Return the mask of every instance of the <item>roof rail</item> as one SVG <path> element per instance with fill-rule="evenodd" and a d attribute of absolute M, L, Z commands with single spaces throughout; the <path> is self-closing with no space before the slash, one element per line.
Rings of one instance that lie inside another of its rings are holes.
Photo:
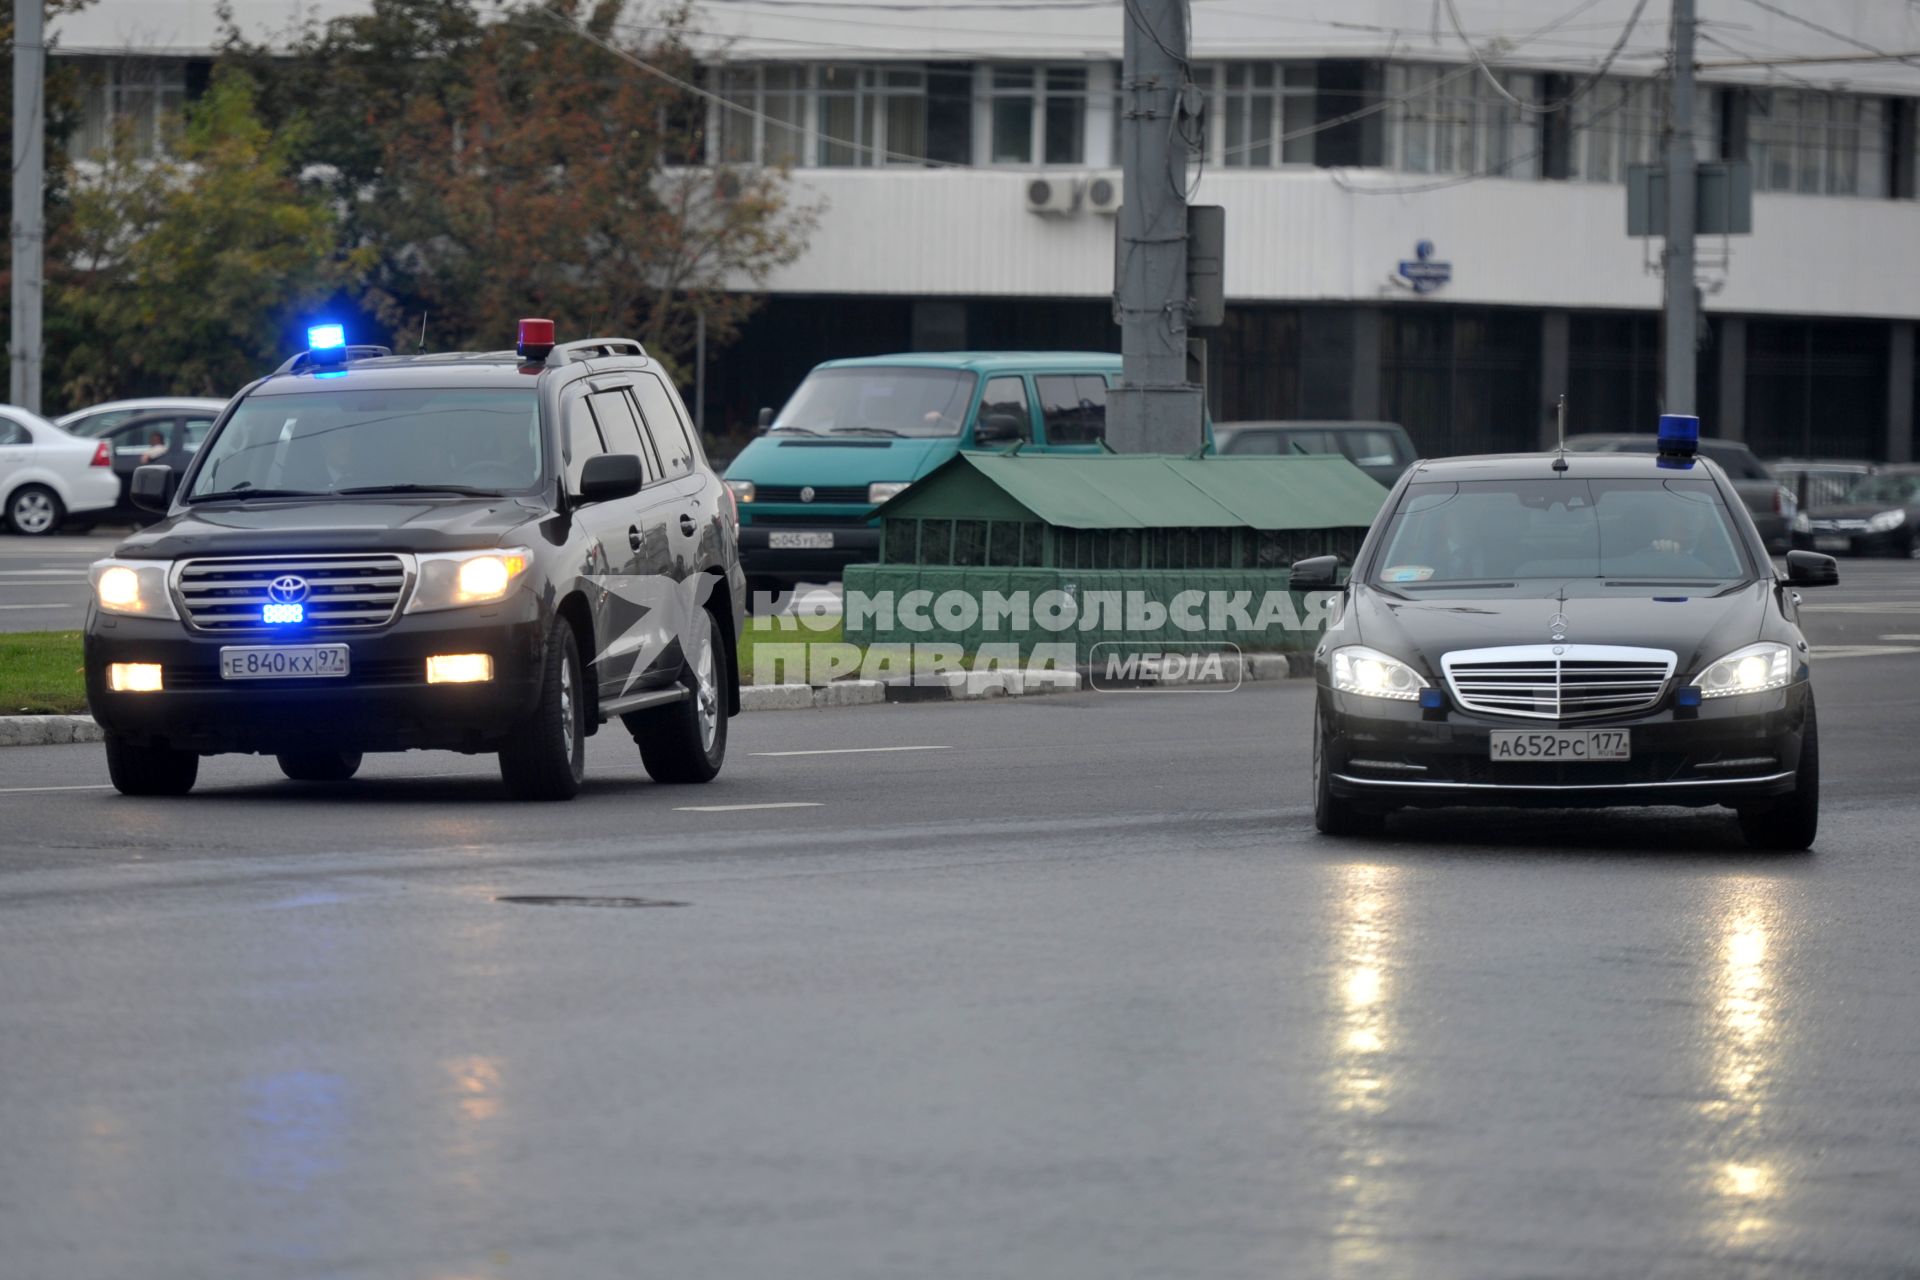
<path fill-rule="evenodd" d="M 372 345 L 351 345 L 344 348 L 345 355 L 341 363 L 349 363 L 354 360 L 391 356 L 392 352 L 389 347 Z M 297 354 L 287 361 L 275 371 L 276 375 L 297 372 L 326 362 L 316 359 L 313 351 L 309 350 Z"/>
<path fill-rule="evenodd" d="M 544 361 L 550 367 L 559 367 L 574 361 L 623 356 L 646 358 L 647 353 L 639 341 L 631 338 L 597 337 L 555 345 Z"/>

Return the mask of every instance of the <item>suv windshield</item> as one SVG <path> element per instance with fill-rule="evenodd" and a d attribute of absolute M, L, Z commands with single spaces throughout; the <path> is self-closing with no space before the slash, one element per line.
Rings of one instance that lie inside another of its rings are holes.
<path fill-rule="evenodd" d="M 524 490 L 538 483 L 542 470 L 541 435 L 534 389 L 437 388 L 322 391 L 248 397 L 208 447 L 187 499 L 261 491 L 325 494 L 386 488 L 506 491 Z"/>
<path fill-rule="evenodd" d="M 1719 581 L 1747 576 L 1748 568 L 1732 522 L 1711 481 L 1668 479 L 1553 479 L 1411 484 L 1392 520 L 1375 561 L 1374 582 L 1400 588 L 1532 579 L 1615 578 L 1686 582 Z"/>
<path fill-rule="evenodd" d="M 849 368 L 817 370 L 808 376 L 771 425 L 771 430 L 830 435 L 906 436 L 927 437 L 957 435 L 964 424 L 977 378 L 970 372 L 943 369 Z"/>

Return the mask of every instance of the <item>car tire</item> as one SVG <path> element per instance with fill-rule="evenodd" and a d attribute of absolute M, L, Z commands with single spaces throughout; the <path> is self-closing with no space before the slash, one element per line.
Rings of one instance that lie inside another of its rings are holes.
<path fill-rule="evenodd" d="M 200 757 L 196 753 L 162 747 L 136 746 L 117 735 L 108 734 L 104 742 L 111 784 L 122 794 L 130 796 L 180 796 L 190 792 L 196 781 Z"/>
<path fill-rule="evenodd" d="M 45 536 L 58 532 L 65 515 L 64 507 L 56 493 L 45 485 L 29 484 L 20 487 L 8 497 L 5 510 L 6 525 L 14 532 L 26 536 Z"/>
<path fill-rule="evenodd" d="M 722 641 L 726 631 L 711 611 L 703 613 L 708 623 L 691 642 L 696 650 L 688 655 L 682 678 L 690 695 L 675 704 L 625 715 L 622 720 L 636 740 L 646 772 L 657 782 L 672 784 L 703 784 L 711 781 L 722 771 L 728 738 L 727 695 L 731 657 Z"/>
<path fill-rule="evenodd" d="M 1738 810 L 1739 825 L 1749 846 L 1756 849 L 1779 851 L 1800 851 L 1811 848 L 1818 829 L 1820 776 L 1817 721 L 1813 699 L 1809 692 L 1798 767 L 1793 791 L 1763 806 Z"/>
<path fill-rule="evenodd" d="M 362 753 L 348 751 L 307 750 L 277 754 L 276 759 L 284 775 L 291 780 L 311 782 L 343 782 L 355 776 L 362 762 Z"/>
<path fill-rule="evenodd" d="M 579 791 L 584 775 L 586 696 L 577 634 L 565 619 L 556 620 L 548 636 L 538 704 L 532 713 L 516 727 L 499 753 L 499 768 L 508 793 L 515 799 L 530 801 L 571 800 Z"/>
<path fill-rule="evenodd" d="M 1312 743 L 1313 820 L 1316 830 L 1325 835 L 1339 836 L 1377 835 L 1384 830 L 1385 812 L 1360 807 L 1352 801 L 1333 795 L 1330 783 L 1330 771 L 1327 766 L 1325 744 L 1326 731 L 1324 717 L 1316 713 L 1316 727 Z"/>

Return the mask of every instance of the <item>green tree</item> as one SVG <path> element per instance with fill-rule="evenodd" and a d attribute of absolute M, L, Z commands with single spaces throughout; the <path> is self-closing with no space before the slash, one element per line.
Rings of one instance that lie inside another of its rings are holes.
<path fill-rule="evenodd" d="M 106 156 L 96 173 L 75 184 L 49 300 L 50 384 L 58 387 L 55 398 L 78 404 L 115 395 L 169 393 L 227 395 L 282 358 L 303 317 L 338 294 L 358 290 L 372 253 L 342 250 L 338 217 L 325 193 L 301 186 L 293 161 L 302 141 L 297 121 L 270 130 L 256 109 L 252 84 L 245 75 L 221 69 L 204 97 L 189 107 L 174 156 L 140 160 L 122 140 Z"/>
<path fill-rule="evenodd" d="M 697 315 L 705 315 L 709 344 L 722 345 L 760 301 L 748 290 L 801 250 L 813 213 L 791 203 L 784 173 L 703 168 L 705 104 L 672 81 L 695 82 L 701 73 L 686 41 L 683 9 L 627 22 L 623 0 L 478 3 L 473 0 L 375 0 L 371 12 L 311 27 L 282 59 L 229 37 L 225 59 L 273 82 L 268 110 L 300 110 L 312 121 L 301 158 L 328 173 L 355 241 L 377 249 L 364 303 L 402 346 L 412 346 L 425 315 L 433 347 L 503 346 L 521 315 L 551 315 L 564 336 L 633 333 L 672 365 L 690 356 Z"/>

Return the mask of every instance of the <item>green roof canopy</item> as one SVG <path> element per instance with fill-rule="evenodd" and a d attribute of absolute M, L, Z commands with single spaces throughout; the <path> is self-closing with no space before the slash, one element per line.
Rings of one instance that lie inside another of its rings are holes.
<path fill-rule="evenodd" d="M 981 454 L 961 452 L 876 511 L 880 517 L 1004 518 L 1008 500 L 1045 523 L 1066 528 L 1095 529 L 1230 527 L 1269 530 L 1369 527 L 1382 504 L 1387 491 L 1343 457 L 1328 455 L 1230 456 Z"/>

